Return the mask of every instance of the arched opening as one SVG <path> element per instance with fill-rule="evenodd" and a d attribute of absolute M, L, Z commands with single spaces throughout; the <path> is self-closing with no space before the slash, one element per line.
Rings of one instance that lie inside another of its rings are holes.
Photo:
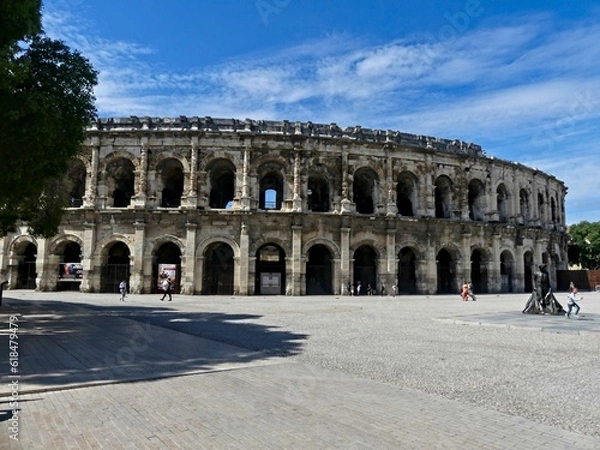
<path fill-rule="evenodd" d="M 533 253 L 530 251 L 526 251 L 523 256 L 524 262 L 524 286 L 525 292 L 532 292 L 534 288 L 533 275 L 534 272 L 533 267 L 534 263 L 533 262 Z"/>
<path fill-rule="evenodd" d="M 485 263 L 482 252 L 480 250 L 474 249 L 471 255 L 471 283 L 472 281 L 474 291 L 478 293 L 488 293 L 488 288 L 487 271 Z"/>
<path fill-rule="evenodd" d="M 204 277 L 202 289 L 203 294 L 210 295 L 234 295 L 234 252 L 230 245 L 222 242 L 218 242 L 210 245 L 205 251 L 204 268 Z"/>
<path fill-rule="evenodd" d="M 23 249 L 19 252 L 17 252 L 18 261 L 17 276 L 17 289 L 36 289 L 36 280 L 37 274 L 36 270 L 37 248 L 33 243 L 27 243 Z"/>
<path fill-rule="evenodd" d="M 398 258 L 398 266 L 397 285 L 399 293 L 414 294 L 417 292 L 416 277 L 416 257 L 414 251 L 409 248 L 403 248 L 400 252 Z"/>
<path fill-rule="evenodd" d="M 308 252 L 308 259 L 306 265 L 306 295 L 329 295 L 333 294 L 332 274 L 332 255 L 329 249 L 320 243 L 311 247 Z"/>
<path fill-rule="evenodd" d="M 224 159 L 220 159 L 213 162 L 208 168 L 210 184 L 209 207 L 215 209 L 227 209 L 231 207 L 233 203 L 235 192 L 235 166 L 229 161 Z"/>
<path fill-rule="evenodd" d="M 320 176 L 310 176 L 308 180 L 308 210 L 315 212 L 326 212 L 330 211 L 329 183 L 326 179 Z"/>
<path fill-rule="evenodd" d="M 500 184 L 497 189 L 497 202 L 498 220 L 503 223 L 506 223 L 508 220 L 508 193 L 506 188 L 504 184 Z"/>
<path fill-rule="evenodd" d="M 407 216 L 411 217 L 414 216 L 414 208 L 416 200 L 416 195 L 415 190 L 416 183 L 412 175 L 406 174 L 402 174 L 399 178 L 396 188 L 397 209 L 399 214 L 403 216 Z"/>
<path fill-rule="evenodd" d="M 280 246 L 273 244 L 267 244 L 259 248 L 256 255 L 256 293 L 262 295 L 285 295 L 286 272 L 285 253 Z"/>
<path fill-rule="evenodd" d="M 65 290 L 78 291 L 83 277 L 83 267 L 81 263 L 81 248 L 79 244 L 75 242 L 68 242 L 64 244 L 60 258 L 58 282 L 58 291 Z M 59 253 L 62 250 L 58 249 Z"/>
<path fill-rule="evenodd" d="M 485 188 L 483 184 L 480 180 L 474 179 L 469 182 L 468 189 L 468 198 L 469 218 L 474 221 L 483 221 L 485 213 Z"/>
<path fill-rule="evenodd" d="M 375 211 L 375 205 L 378 203 L 377 192 L 378 181 L 376 173 L 372 170 L 368 168 L 361 168 L 354 173 L 353 186 L 353 199 L 356 206 L 356 211 L 360 214 L 373 214 Z"/>
<path fill-rule="evenodd" d="M 354 261 L 353 265 L 355 292 L 358 292 L 357 289 L 359 285 L 361 285 L 359 295 L 366 294 L 369 284 L 373 290 L 381 288 L 377 284 L 377 255 L 374 249 L 366 244 L 356 249 L 354 253 Z"/>
<path fill-rule="evenodd" d="M 523 224 L 527 225 L 530 219 L 529 197 L 526 190 L 521 189 L 519 193 L 520 214 L 523 220 Z"/>
<path fill-rule="evenodd" d="M 438 253 L 436 260 L 437 270 L 437 294 L 445 294 L 458 293 L 458 286 L 455 279 L 456 270 L 455 269 L 455 262 L 450 253 L 446 249 L 442 249 Z"/>
<path fill-rule="evenodd" d="M 281 173 L 272 171 L 261 177 L 259 189 L 260 191 L 259 204 L 259 208 L 265 210 L 280 210 L 282 205 L 283 197 L 283 177 Z"/>
<path fill-rule="evenodd" d="M 180 161 L 172 157 L 161 162 L 157 168 L 157 172 L 159 176 L 161 191 L 161 207 L 170 208 L 176 208 L 180 206 L 183 193 L 184 183 L 184 178 L 183 167 Z"/>
<path fill-rule="evenodd" d="M 69 166 L 67 178 L 68 179 L 69 205 L 71 207 L 81 207 L 83 204 L 83 197 L 85 196 L 86 170 L 84 163 L 78 159 L 74 159 L 69 162 Z"/>
<path fill-rule="evenodd" d="M 451 218 L 453 206 L 452 203 L 453 191 L 452 182 L 449 177 L 442 175 L 436 179 L 434 190 L 435 204 L 435 218 Z"/>
<path fill-rule="evenodd" d="M 556 224 L 557 222 L 557 210 L 556 203 L 554 197 L 551 197 L 550 201 L 551 215 L 551 219 L 553 224 Z"/>
<path fill-rule="evenodd" d="M 514 260 L 513 256 L 510 252 L 505 250 L 501 253 L 500 258 L 500 265 L 501 287 L 501 292 L 506 293 L 514 292 L 513 291 L 514 265 Z"/>
<path fill-rule="evenodd" d="M 118 158 L 113 160 L 107 165 L 106 172 L 108 188 L 113 201 L 113 207 L 120 208 L 124 208 L 129 206 L 134 195 L 134 182 L 135 178 L 134 173 L 134 166 L 132 162 L 125 158 Z"/>
<path fill-rule="evenodd" d="M 101 283 L 100 292 L 109 293 L 115 293 L 119 292 L 118 286 L 121 281 L 125 280 L 129 287 L 130 265 L 130 251 L 127 245 L 122 242 L 115 242 L 108 250 L 106 259 L 101 268 Z"/>
<path fill-rule="evenodd" d="M 153 293 L 159 292 L 162 288 L 162 284 L 165 278 L 170 278 L 173 285 L 173 291 L 176 293 L 180 292 L 181 276 L 181 251 L 178 245 L 172 242 L 168 242 L 161 245 L 156 252 L 153 267 L 153 279 L 156 281 L 153 284 Z"/>

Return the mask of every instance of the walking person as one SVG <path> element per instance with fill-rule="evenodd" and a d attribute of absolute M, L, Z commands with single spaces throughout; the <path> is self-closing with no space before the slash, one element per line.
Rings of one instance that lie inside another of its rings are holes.
<path fill-rule="evenodd" d="M 125 280 L 122 280 L 119 285 L 120 297 L 120 301 L 125 301 L 126 294 L 127 292 L 127 284 Z"/>
<path fill-rule="evenodd" d="M 573 287 L 573 290 L 567 295 L 568 301 L 568 310 L 566 314 L 564 315 L 568 318 L 570 318 L 572 310 L 575 308 L 575 315 L 577 318 L 581 307 L 576 302 L 582 300 L 582 297 L 577 295 L 579 290 L 575 287 Z"/>
<path fill-rule="evenodd" d="M 163 282 L 162 285 L 163 293 L 164 291 L 162 298 L 159 300 L 164 301 L 165 298 L 168 294 L 169 300 L 167 301 L 172 301 L 171 289 L 172 289 L 173 284 L 170 278 L 166 278 Z"/>
<path fill-rule="evenodd" d="M 471 299 L 472 301 L 476 301 L 476 298 L 474 294 L 473 285 L 471 281 L 469 281 L 468 284 L 468 295 Z"/>
<path fill-rule="evenodd" d="M 391 288 L 392 292 L 392 297 L 395 297 L 396 295 L 397 289 L 397 285 L 395 284 L 393 284 Z"/>
<path fill-rule="evenodd" d="M 468 283 L 465 281 L 463 281 L 460 294 L 462 298 L 463 301 L 468 301 L 469 297 L 468 287 Z"/>

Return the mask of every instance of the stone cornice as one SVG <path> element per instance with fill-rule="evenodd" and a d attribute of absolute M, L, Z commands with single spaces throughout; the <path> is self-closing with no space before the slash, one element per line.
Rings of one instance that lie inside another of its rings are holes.
<path fill-rule="evenodd" d="M 388 144 L 419 148 L 435 151 L 442 151 L 471 156 L 482 157 L 486 154 L 479 145 L 458 140 L 452 140 L 427 136 L 410 134 L 397 131 L 364 128 L 359 126 L 341 128 L 334 123 L 328 125 L 309 122 L 292 122 L 285 120 L 279 121 L 224 119 L 208 117 L 191 117 L 181 116 L 177 118 L 157 118 L 132 116 L 128 118 L 99 118 L 87 128 L 88 133 L 101 132 L 129 132 L 134 131 L 173 132 L 184 131 L 212 133 L 234 133 L 242 135 L 287 136 L 309 137 L 342 141 Z"/>

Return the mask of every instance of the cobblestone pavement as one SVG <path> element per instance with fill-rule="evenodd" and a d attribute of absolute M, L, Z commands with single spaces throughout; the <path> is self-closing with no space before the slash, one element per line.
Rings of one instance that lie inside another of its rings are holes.
<path fill-rule="evenodd" d="M 292 449 L 599 449 L 600 444 L 600 294 L 585 292 L 580 319 L 568 319 L 563 316 L 530 316 L 519 313 L 527 295 L 481 295 L 476 302 L 461 302 L 458 296 L 368 297 L 227 297 L 175 296 L 173 303 L 161 302 L 153 295 L 130 295 L 125 302 L 118 302 L 118 295 L 6 291 L 1 313 L 5 329 L 0 330 L 3 384 L 0 388 L 0 449 L 119 449 L 123 448 Z M 9 360 L 9 322 L 17 324 L 18 372 L 11 374 Z"/>

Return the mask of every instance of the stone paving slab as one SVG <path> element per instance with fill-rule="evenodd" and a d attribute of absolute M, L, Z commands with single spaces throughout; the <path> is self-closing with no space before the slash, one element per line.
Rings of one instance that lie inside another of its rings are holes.
<path fill-rule="evenodd" d="M 450 317 L 444 317 L 432 318 L 436 321 L 450 323 L 471 325 L 490 326 L 500 326 L 510 328 L 517 328 L 556 333 L 564 333 L 580 335 L 600 333 L 600 315 L 593 313 L 580 314 L 579 317 L 572 316 L 569 320 L 564 314 L 558 315 L 530 315 L 515 311 L 508 312 L 462 315 L 454 315 Z"/>
<path fill-rule="evenodd" d="M 281 363 L 274 365 L 169 378 L 151 381 L 115 384 L 23 395 L 20 400 L 19 442 L 8 439 L 0 448 L 41 450 L 73 448 L 138 449 L 182 448 L 187 449 L 516 449 L 600 449 L 600 440 L 515 417 L 391 385 L 383 384 L 297 363 Z"/>

